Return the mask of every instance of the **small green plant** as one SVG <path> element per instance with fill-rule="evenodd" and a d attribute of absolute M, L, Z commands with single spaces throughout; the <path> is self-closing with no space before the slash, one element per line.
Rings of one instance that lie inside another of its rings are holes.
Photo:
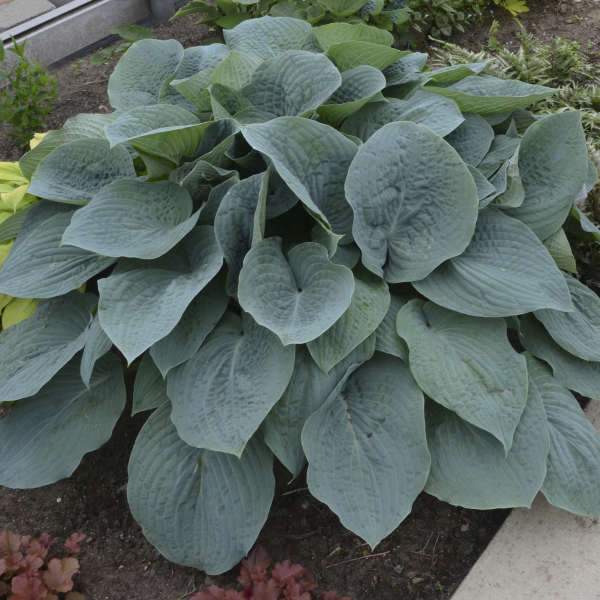
<path fill-rule="evenodd" d="M 29 59 L 25 53 L 25 44 L 14 43 L 10 50 L 16 57 L 17 61 L 15 66 L 8 68 L 0 69 L 0 124 L 6 124 L 10 127 L 10 131 L 17 144 L 24 146 L 36 131 L 44 129 L 46 119 L 54 108 L 57 96 L 57 82 L 55 77 L 39 64 Z M 0 64 L 5 60 L 4 48 L 0 43 Z"/>
<path fill-rule="evenodd" d="M 188 600 L 318 600 L 352 600 L 346 596 L 339 596 L 335 591 L 323 592 L 319 594 L 315 591 L 316 585 L 313 577 L 302 565 L 294 564 L 289 561 L 283 561 L 274 565 L 264 549 L 258 547 L 242 562 L 240 574 L 238 581 L 243 590 L 226 589 L 213 585 L 204 590 L 191 596 Z"/>
<path fill-rule="evenodd" d="M 80 544 L 87 538 L 79 532 L 72 535 L 63 544 L 68 556 L 52 556 L 52 547 L 55 541 L 47 534 L 43 534 L 36 538 L 29 536 L 22 536 L 5 530 L 0 532 L 0 600 L 86 600 L 83 595 L 72 591 L 74 587 L 73 578 L 79 573 L 79 561 L 75 557 L 80 551 Z"/>
<path fill-rule="evenodd" d="M 408 0 L 408 5 L 411 9 L 410 20 L 413 27 L 422 33 L 448 37 L 455 31 L 464 32 L 466 27 L 480 19 L 482 15 L 483 8 L 488 4 L 488 0 Z"/>
<path fill-rule="evenodd" d="M 527 0 L 493 0 L 496 5 L 500 6 L 506 10 L 512 15 L 516 17 L 520 15 L 529 11 L 529 8 L 527 4 Z"/>

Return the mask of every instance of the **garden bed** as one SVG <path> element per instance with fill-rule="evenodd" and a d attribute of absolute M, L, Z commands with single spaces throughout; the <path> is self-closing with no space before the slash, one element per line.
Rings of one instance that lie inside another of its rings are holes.
<path fill-rule="evenodd" d="M 307 493 L 301 478 L 290 487 L 279 489 L 269 522 L 258 540 L 276 560 L 289 559 L 303 564 L 312 571 L 323 588 L 350 594 L 356 600 L 371 598 L 389 600 L 406 597 L 416 600 L 448 599 L 494 535 L 506 516 L 506 511 L 479 512 L 452 507 L 425 495 L 421 496 L 411 516 L 371 554 L 367 545 L 343 528 L 335 515 Z M 9 528 L 24 534 L 46 531 L 63 539 L 74 531 L 84 531 L 90 538 L 81 555 L 80 590 L 93 600 L 174 600 L 196 590 L 206 582 L 203 573 L 175 566 L 164 559 L 145 540 L 130 514 L 125 495 L 126 464 L 135 436 L 144 418 L 122 419 L 110 444 L 87 458 L 72 479 L 39 490 L 25 491 L 2 490 L 0 494 L 0 529 Z M 81 112 L 108 112 L 106 81 L 120 55 L 116 45 L 87 56 L 70 61 L 56 68 L 60 92 L 59 103 L 48 124 L 50 128 L 58 127 L 69 117 Z M 532 14 L 525 20 L 532 31 L 540 30 L 544 37 L 561 35 L 579 39 L 585 48 L 588 40 L 592 43 L 591 51 L 598 51 L 600 3 L 590 0 L 568 5 L 564 15 L 559 7 L 544 10 L 543 3 L 532 1 Z M 191 19 L 183 19 L 157 29 L 159 38 L 177 38 L 185 45 L 197 44 L 208 33 Z M 16 159 L 20 153 L 0 130 L 0 159 Z M 471 36 L 471 44 L 475 47 L 486 37 L 487 28 Z M 512 34 L 498 36 L 502 41 L 510 43 Z M 219 579 L 232 582 L 235 573 Z"/>

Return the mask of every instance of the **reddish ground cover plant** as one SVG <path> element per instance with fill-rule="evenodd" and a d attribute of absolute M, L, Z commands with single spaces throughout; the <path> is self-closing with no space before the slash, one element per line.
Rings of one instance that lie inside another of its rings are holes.
<path fill-rule="evenodd" d="M 331 591 L 318 594 L 313 576 L 302 565 L 294 564 L 287 560 L 273 565 L 270 558 L 264 549 L 259 547 L 252 552 L 246 560 L 242 561 L 240 573 L 238 580 L 243 589 L 239 591 L 231 589 L 226 589 L 216 586 L 210 586 L 205 590 L 193 595 L 189 600 L 318 600 L 352 600 L 347 596 L 342 597 Z"/>
<path fill-rule="evenodd" d="M 0 599 L 15 600 L 84 600 L 84 596 L 72 591 L 74 587 L 73 577 L 79 572 L 79 561 L 73 556 L 79 553 L 81 549 L 80 545 L 87 537 L 81 533 L 73 533 L 64 544 L 64 548 L 69 555 L 65 557 L 50 556 L 50 552 L 55 540 L 45 533 L 36 538 L 29 536 L 21 536 L 9 531 L 0 531 Z"/>

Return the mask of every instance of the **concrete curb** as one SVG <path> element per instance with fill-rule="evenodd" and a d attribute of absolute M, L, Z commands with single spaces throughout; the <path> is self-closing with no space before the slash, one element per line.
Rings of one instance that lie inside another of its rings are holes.
<path fill-rule="evenodd" d="M 600 523 L 596 520 L 579 517 L 551 507 L 540 494 L 531 510 L 519 509 L 513 511 L 454 595 L 451 600 L 600 600 Z M 587 413 L 595 426 L 600 430 L 600 402 L 592 401 Z"/>

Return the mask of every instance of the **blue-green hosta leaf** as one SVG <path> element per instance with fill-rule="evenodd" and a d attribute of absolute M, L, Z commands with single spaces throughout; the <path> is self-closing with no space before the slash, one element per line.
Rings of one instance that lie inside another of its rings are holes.
<path fill-rule="evenodd" d="M 600 361 L 600 300 L 596 293 L 573 277 L 564 276 L 570 291 L 574 306 L 574 311 L 568 313 L 551 310 L 540 310 L 535 312 L 536 318 L 541 321 L 547 331 L 558 345 L 571 354 L 588 361 Z"/>
<path fill-rule="evenodd" d="M 568 216 L 574 201 L 585 183 L 588 170 L 587 147 L 580 114 L 576 112 L 564 112 L 545 117 L 529 127 L 523 138 L 519 153 L 519 170 L 525 190 L 525 199 L 522 206 L 509 212 L 513 216 L 523 221 L 543 240 L 560 229 Z"/>
<path fill-rule="evenodd" d="M 488 153 L 494 140 L 494 130 L 484 118 L 477 114 L 465 114 L 463 123 L 445 138 L 457 151 L 463 160 L 468 164 L 472 166 L 477 167 Z"/>
<path fill-rule="evenodd" d="M 327 330 L 319 337 L 308 343 L 308 349 L 313 359 L 324 372 L 328 373 L 374 332 L 383 320 L 390 305 L 390 294 L 386 282 L 368 272 L 364 272 L 356 275 L 354 280 L 355 286 L 350 305 L 344 314 Z"/>
<path fill-rule="evenodd" d="M 474 237 L 470 245 L 462 255 L 443 264 L 427 278 L 412 284 L 419 292 L 437 304 L 467 315 L 486 317 L 513 316 L 544 308 L 565 311 L 571 311 L 572 307 L 569 291 L 562 275 L 544 246 L 530 229 L 521 222 L 506 215 L 497 209 L 488 208 L 480 212 Z"/>
<path fill-rule="evenodd" d="M 352 227 L 352 210 L 345 198 L 344 185 L 349 166 L 357 150 L 357 145 L 333 128 L 321 123 L 300 117 L 280 117 L 263 124 L 251 125 L 244 128 L 242 133 L 251 147 L 267 156 L 272 162 L 274 167 L 285 183 L 313 214 L 317 215 L 324 223 L 329 224 L 335 233 L 345 234 L 350 232 Z"/>
<path fill-rule="evenodd" d="M 232 51 L 219 63 L 211 74 L 210 83 L 214 83 L 221 84 L 235 90 L 240 90 L 250 82 L 254 73 L 263 60 L 254 55 L 241 53 L 236 51 Z"/>
<path fill-rule="evenodd" d="M 488 61 L 473 63 L 452 65 L 423 72 L 421 80 L 423 84 L 432 83 L 440 85 L 449 85 L 457 82 L 467 77 L 475 75 L 480 73 L 484 70 L 488 63 Z"/>
<path fill-rule="evenodd" d="M 153 410 L 164 404 L 170 403 L 167 394 L 167 384 L 153 360 L 150 354 L 146 353 L 143 357 L 138 367 L 136 374 L 133 391 L 132 416 L 142 412 Z"/>
<path fill-rule="evenodd" d="M 376 350 L 402 359 L 407 362 L 408 356 L 408 347 L 398 333 L 396 324 L 399 311 L 410 299 L 392 294 L 388 310 L 383 320 L 376 331 Z"/>
<path fill-rule="evenodd" d="M 506 324 L 503 319 L 479 319 L 458 314 L 430 303 L 415 299 L 402 308 L 397 319 L 397 331 L 408 344 L 410 369 L 417 382 L 426 395 L 470 423 L 492 434 L 504 447 L 507 454 L 511 447 L 515 430 L 520 420 L 527 401 L 527 370 L 525 358 L 514 351 L 508 340 Z"/>
<path fill-rule="evenodd" d="M 549 364 L 552 369 L 555 378 L 565 387 L 593 399 L 600 399 L 600 363 L 585 361 L 570 354 L 558 345 L 545 330 L 543 326 L 530 315 L 520 318 L 520 336 L 523 346 L 535 356 Z"/>
<path fill-rule="evenodd" d="M 261 18 L 253 19 L 241 23 L 232 29 L 224 30 L 223 34 L 227 45 L 232 51 L 251 54 L 263 59 L 278 55 L 287 50 L 297 50 L 303 48 L 311 34 L 312 28 L 310 24 L 302 20 L 285 17 L 274 17 L 266 16 Z"/>
<path fill-rule="evenodd" d="M 165 557 L 174 562 L 215 574 L 229 570 L 245 556 L 251 548 L 267 518 L 275 489 L 275 481 L 272 469 L 272 456 L 261 442 L 254 440 L 248 446 L 241 460 L 229 455 L 190 447 L 181 440 L 169 418 L 169 405 L 164 405 L 152 414 L 138 436 L 130 458 L 127 496 L 132 514 L 141 526 L 145 536 Z"/>
<path fill-rule="evenodd" d="M 255 245 L 247 254 L 240 274 L 238 293 L 240 305 L 260 324 L 277 334 L 284 345 L 306 343 L 319 337 L 340 318 L 349 307 L 355 287 L 353 273 L 346 267 L 331 262 L 325 247 L 315 242 L 309 242 L 298 245 L 291 249 L 286 257 L 282 250 L 280 240 L 271 237 Z"/>
<path fill-rule="evenodd" d="M 334 124 L 338 124 L 345 119 L 358 111 L 366 104 L 379 92 L 384 89 L 386 83 L 383 75 L 379 69 L 365 65 L 361 65 L 343 72 L 341 85 L 318 110 L 320 117 L 324 120 Z"/>
<path fill-rule="evenodd" d="M 121 364 L 115 355 L 109 354 L 99 361 L 88 387 L 80 380 L 79 359 L 74 359 L 34 396 L 22 401 L 10 408 L 0 421 L 0 453 L 2 460 L 0 467 L 0 485 L 12 488 L 33 488 L 48 485 L 72 475 L 85 454 L 101 447 L 111 436 L 114 427 L 126 404 L 126 392 Z"/>
<path fill-rule="evenodd" d="M 195 226 L 199 216 L 198 211 L 192 215 L 193 205 L 191 197 L 185 189 L 174 183 L 164 181 L 151 183 L 140 180 L 126 179 L 109 184 L 97 193 L 89 204 L 75 212 L 62 238 L 62 244 L 78 247 L 104 256 L 155 259 L 165 254 L 186 236 Z"/>
<path fill-rule="evenodd" d="M 108 141 L 97 139 L 85 139 L 66 144 L 57 148 L 45 158 L 35 171 L 29 190 L 30 194 L 46 199 L 69 204 L 85 204 L 104 186 L 118 179 L 136 176 L 132 158 L 124 147 L 110 148 Z"/>
<path fill-rule="evenodd" d="M 259 325 L 246 313 L 242 318 L 229 312 L 199 350 L 190 360 L 170 372 L 167 379 L 169 397 L 173 404 L 172 419 L 181 438 L 192 446 L 241 456 L 250 439 L 283 394 L 290 380 L 294 367 L 295 347 L 283 347 L 276 336 Z"/>
<path fill-rule="evenodd" d="M 302 433 L 302 444 L 309 463 L 307 479 L 311 493 L 330 507 L 339 517 L 343 525 L 358 535 L 373 547 L 394 530 L 411 511 L 412 504 L 425 485 L 430 467 L 430 459 L 425 434 L 424 400 L 406 365 L 399 359 L 377 353 L 372 359 L 348 374 L 333 391 L 324 405 L 307 420 Z"/>
<path fill-rule="evenodd" d="M 359 150 L 351 165 L 346 182 L 346 195 L 355 215 L 353 233 L 356 242 L 361 249 L 363 263 L 368 269 L 392 283 L 412 281 L 424 278 L 444 261 L 463 252 L 472 238 L 478 211 L 477 189 L 467 167 L 452 147 L 426 127 L 407 122 L 399 122 L 386 125 L 372 136 Z"/>
<path fill-rule="evenodd" d="M 530 507 L 545 480 L 547 459 L 550 448 L 550 440 L 542 396 L 534 380 L 530 377 L 527 402 L 521 419 L 515 431 L 512 447 L 508 453 L 492 435 L 468 423 L 455 414 L 433 403 L 429 403 L 427 415 L 427 436 L 432 459 L 431 472 L 425 491 L 441 500 L 454 505 L 481 510 L 500 508 Z"/>
<path fill-rule="evenodd" d="M 428 60 L 428 54 L 415 52 L 401 57 L 393 64 L 384 70 L 384 74 L 386 78 L 388 86 L 400 85 L 421 80 L 421 73 Z"/>
<path fill-rule="evenodd" d="M 275 116 L 293 116 L 305 114 L 318 108 L 337 90 L 342 82 L 342 77 L 334 65 L 325 55 L 299 50 L 290 50 L 264 61 L 255 71 L 249 84 L 239 91 L 250 104 L 260 110 Z"/>
<path fill-rule="evenodd" d="M 485 176 L 491 178 L 496 175 L 501 168 L 506 166 L 506 162 L 513 158 L 519 149 L 521 142 L 521 138 L 501 134 L 495 136 L 488 152 L 483 159 L 477 166 Z"/>
<path fill-rule="evenodd" d="M 294 477 L 298 476 L 306 461 L 301 442 L 301 432 L 308 417 L 321 407 L 324 402 L 344 376 L 349 367 L 362 364 L 374 355 L 374 337 L 372 336 L 361 344 L 327 374 L 320 369 L 303 346 L 297 347 L 294 370 L 291 380 L 282 397 L 268 415 L 263 425 L 264 440 L 276 456 Z"/>
<path fill-rule="evenodd" d="M 220 275 L 213 279 L 199 295 L 190 303 L 176 327 L 166 336 L 153 345 L 150 350 L 152 358 L 164 377 L 173 368 L 185 362 L 195 354 L 220 320 L 226 310 L 229 299 L 226 294 L 224 277 Z"/>
<path fill-rule="evenodd" d="M 394 40 L 393 35 L 389 32 L 379 28 L 360 23 L 355 24 L 347 23 L 332 23 L 313 28 L 313 34 L 322 50 L 326 52 L 333 46 L 341 43 L 358 41 L 367 42 L 378 44 L 385 46 L 391 46 Z"/>
<path fill-rule="evenodd" d="M 0 333 L 0 402 L 21 400 L 35 394 L 63 367 L 83 348 L 86 342 L 88 328 L 92 319 L 91 312 L 95 304 L 93 296 L 74 293 L 41 304 L 33 316 Z"/>
<path fill-rule="evenodd" d="M 433 85 L 429 85 L 425 88 L 431 92 L 446 96 L 455 100 L 463 112 L 485 115 L 499 113 L 509 113 L 515 110 L 527 108 L 531 105 L 552 95 L 556 91 L 544 86 L 531 84 L 512 79 L 501 79 L 489 76 L 481 76 L 471 75 L 447 87 L 440 87 Z"/>
<path fill-rule="evenodd" d="M 548 251 L 555 261 L 559 269 L 575 275 L 577 274 L 577 263 L 568 238 L 563 228 L 562 228 L 545 240 L 544 243 Z"/>
<path fill-rule="evenodd" d="M 74 210 L 63 205 L 47 202 L 40 202 L 30 210 L 8 257 L 0 270 L 0 293 L 22 298 L 49 298 L 62 295 L 83 285 L 92 277 L 112 265 L 114 258 L 100 256 L 78 248 L 61 245 L 64 232 L 71 220 Z"/>
<path fill-rule="evenodd" d="M 381 71 L 396 63 L 403 57 L 407 55 L 407 52 L 373 42 L 355 40 L 338 43 L 330 46 L 327 52 L 327 56 L 336 64 L 340 71 L 346 71 L 362 65 L 366 65 L 371 66 Z"/>
<path fill-rule="evenodd" d="M 127 110 L 139 106 L 155 104 L 159 104 L 161 95 L 175 75 L 184 57 L 184 49 L 177 40 L 164 40 L 146 39 L 134 43 L 123 56 L 117 65 L 109 80 L 108 87 L 108 95 L 111 106 L 117 110 Z"/>
<path fill-rule="evenodd" d="M 102 329 L 97 315 L 93 320 L 87 332 L 81 360 L 80 371 L 81 378 L 84 383 L 89 386 L 96 364 L 105 354 L 109 352 L 113 345 L 111 341 Z"/>
<path fill-rule="evenodd" d="M 175 327 L 192 301 L 221 269 L 223 257 L 215 238 L 213 228 L 208 226 L 198 226 L 182 242 L 167 254 L 154 261 L 123 259 L 109 277 L 98 281 L 100 298 L 98 312 L 102 328 L 130 363 L 159 340 L 169 334 Z"/>
<path fill-rule="evenodd" d="M 479 202 L 479 206 L 480 210 L 484 208 L 490 204 L 496 192 L 496 189 L 492 183 L 475 167 L 468 165 L 469 171 L 476 185 Z"/>
<path fill-rule="evenodd" d="M 549 368 L 532 358 L 529 365 L 532 380 L 537 387 L 543 399 L 550 435 L 550 449 L 547 466 L 547 475 L 542 490 L 548 501 L 558 507 L 583 516 L 600 517 L 600 435 L 583 412 L 574 396 L 553 377 Z"/>
<path fill-rule="evenodd" d="M 387 102 L 378 102 L 370 103 L 346 120 L 341 130 L 365 141 L 386 124 L 397 121 L 410 121 L 426 126 L 438 135 L 444 137 L 461 125 L 464 119 L 458 108 L 454 102 L 442 97 L 422 91 L 419 91 L 406 100 L 400 100 L 392 99 Z"/>

